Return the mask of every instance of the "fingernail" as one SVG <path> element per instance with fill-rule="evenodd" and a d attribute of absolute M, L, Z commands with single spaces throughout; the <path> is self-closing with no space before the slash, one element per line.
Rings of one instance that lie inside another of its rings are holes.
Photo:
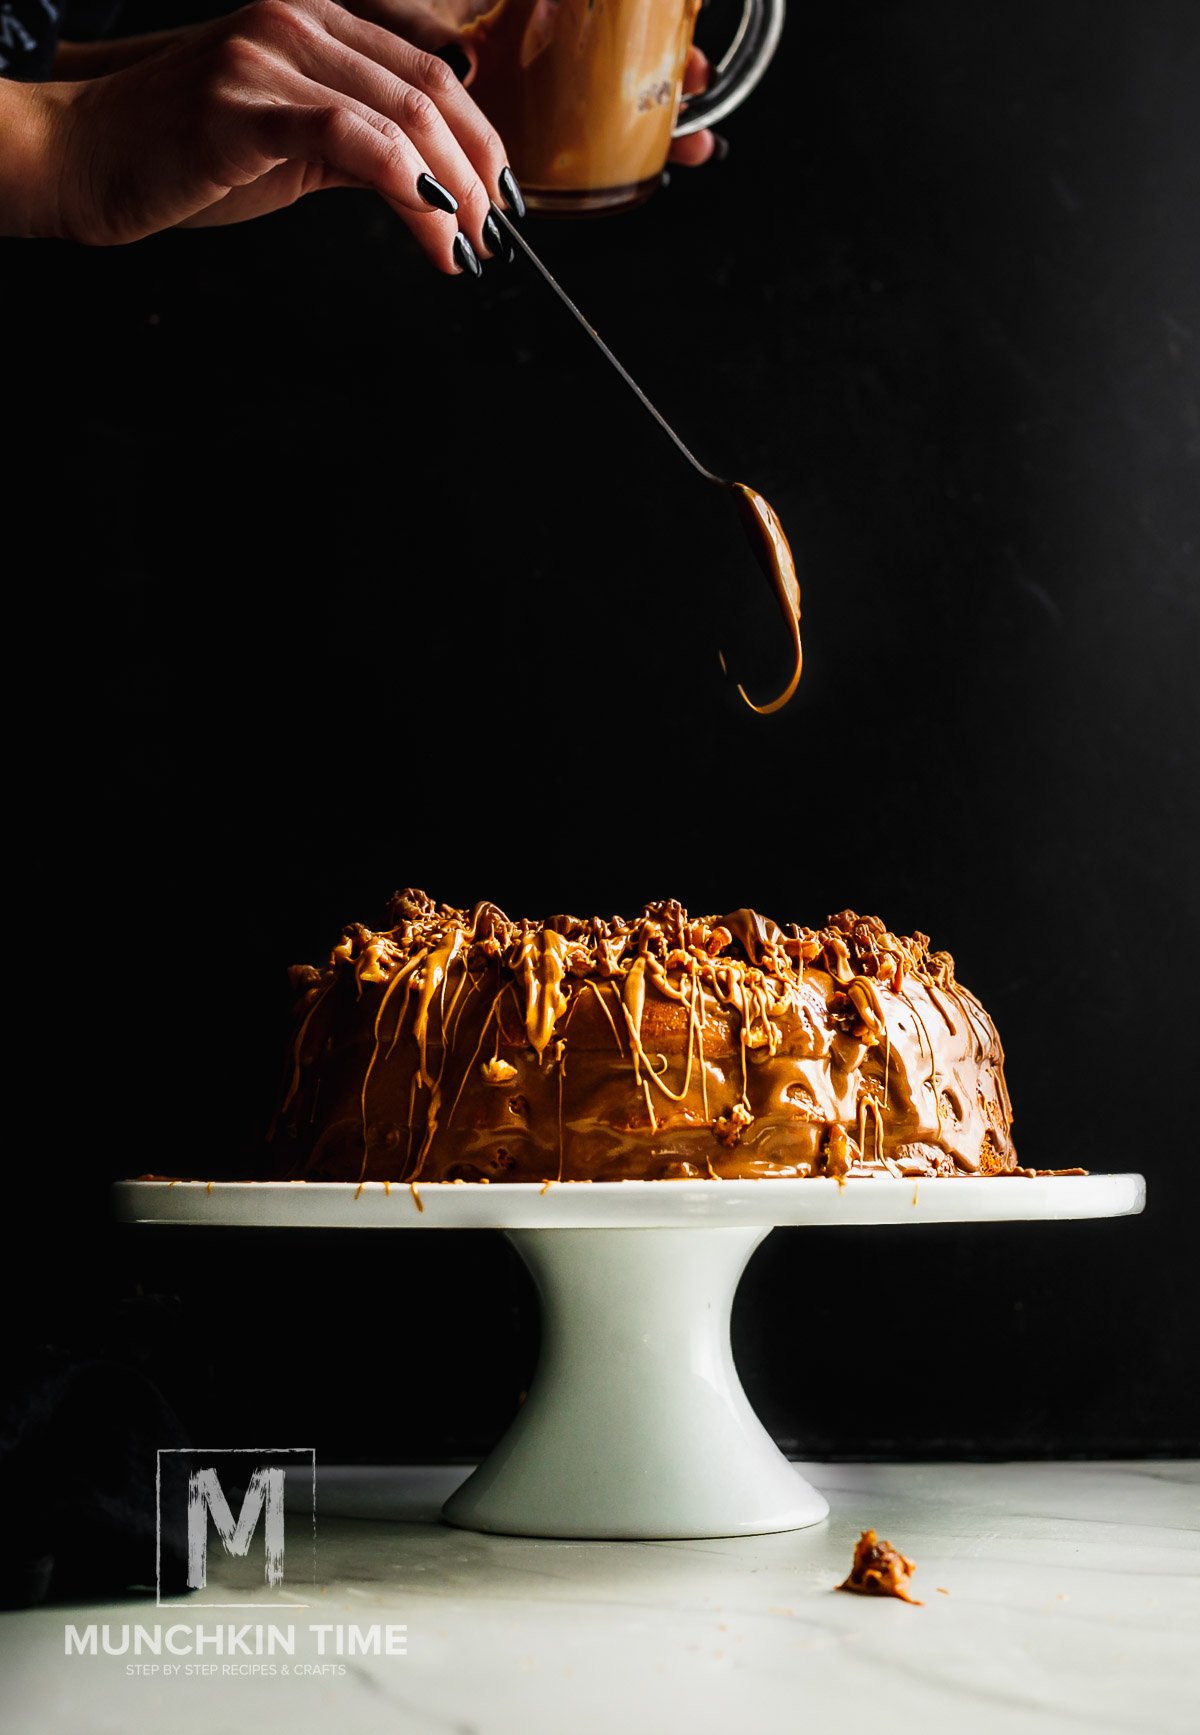
<path fill-rule="evenodd" d="M 482 227 L 483 237 L 492 258 L 501 260 L 507 264 L 511 264 L 515 256 L 514 250 L 504 236 L 494 216 L 490 213 L 485 217 Z"/>
<path fill-rule="evenodd" d="M 526 202 L 518 184 L 507 164 L 501 171 L 498 178 L 499 189 L 508 208 L 519 219 L 525 217 L 527 209 Z"/>
<path fill-rule="evenodd" d="M 464 81 L 470 69 L 471 59 L 462 48 L 453 42 L 435 51 L 436 55 L 448 65 L 460 81 Z"/>
<path fill-rule="evenodd" d="M 669 187 L 671 182 L 671 175 L 669 169 L 664 168 L 660 176 L 660 188 L 665 189 Z"/>
<path fill-rule="evenodd" d="M 713 133 L 714 145 L 714 158 L 718 161 L 723 161 L 729 156 L 730 146 L 728 139 L 721 134 Z"/>
<path fill-rule="evenodd" d="M 456 213 L 458 209 L 458 201 L 450 192 L 428 173 L 423 173 L 418 176 L 416 184 L 418 193 L 425 202 L 437 209 L 450 214 Z"/>
<path fill-rule="evenodd" d="M 456 234 L 452 247 L 452 256 L 461 271 L 477 279 L 482 276 L 482 265 L 468 238 L 461 231 Z"/>

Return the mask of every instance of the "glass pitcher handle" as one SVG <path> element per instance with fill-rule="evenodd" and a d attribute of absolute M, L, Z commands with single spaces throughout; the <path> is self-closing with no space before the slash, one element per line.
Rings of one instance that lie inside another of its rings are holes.
<path fill-rule="evenodd" d="M 686 100 L 673 136 L 686 136 L 718 122 L 740 105 L 755 87 L 768 67 L 781 37 L 785 14 L 785 0 L 745 0 L 740 24 L 732 44 L 714 69 L 714 76 L 708 89 Z"/>

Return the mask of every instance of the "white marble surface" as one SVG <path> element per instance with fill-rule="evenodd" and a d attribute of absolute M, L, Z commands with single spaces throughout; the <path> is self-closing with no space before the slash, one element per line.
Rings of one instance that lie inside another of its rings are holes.
<path fill-rule="evenodd" d="M 219 1731 L 391 1731 L 406 1735 L 703 1735 L 707 1732 L 904 1735 L 908 1732 L 1128 1731 L 1130 1735 L 1196 1735 L 1200 1713 L 1200 1464 L 881 1465 L 803 1465 L 832 1505 L 829 1521 L 804 1531 L 747 1539 L 671 1543 L 555 1542 L 485 1536 L 444 1528 L 434 1514 L 463 1471 L 424 1470 L 344 1477 L 324 1471 L 317 1533 L 318 1585 L 255 1590 L 251 1610 L 155 1610 L 153 1597 L 16 1612 L 0 1616 L 0 1726 L 11 1735 Z M 256 1622 L 297 1622 L 299 1640 L 289 1676 L 130 1676 L 128 1657 L 64 1657 L 66 1622 Z M 870 1524 L 916 1560 L 923 1608 L 836 1593 L 858 1531 Z M 404 1623 L 409 1654 L 342 1660 L 344 1675 L 296 1675 L 295 1664 L 315 1660 L 308 1622 Z M 228 1596 L 239 1571 L 215 1548 L 208 1597 Z M 399 1502 L 401 1521 L 369 1515 Z M 312 1606 L 286 1611 L 277 1605 L 302 1598 Z"/>

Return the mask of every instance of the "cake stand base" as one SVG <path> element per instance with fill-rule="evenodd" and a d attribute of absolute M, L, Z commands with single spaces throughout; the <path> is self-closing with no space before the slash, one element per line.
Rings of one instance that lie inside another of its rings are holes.
<path fill-rule="evenodd" d="M 390 1229 L 498 1229 L 507 1233 L 534 1276 L 542 1307 L 542 1348 L 532 1387 L 512 1426 L 490 1456 L 447 1501 L 443 1513 L 451 1524 L 484 1532 L 572 1539 L 677 1539 L 748 1535 L 810 1526 L 827 1515 L 827 1503 L 782 1456 L 750 1408 L 732 1360 L 729 1325 L 735 1286 L 752 1252 L 774 1225 L 925 1224 L 1109 1217 L 1140 1212 L 1146 1187 L 1140 1175 L 914 1180 L 870 1179 L 839 1185 L 831 1180 L 420 1185 L 134 1181 L 117 1184 L 116 1209 L 126 1221 L 219 1226 Z"/>
<path fill-rule="evenodd" d="M 496 1449 L 445 1505 L 445 1517 L 453 1524 L 481 1531 L 560 1538 L 693 1538 L 781 1531 L 816 1523 L 828 1514 L 828 1504 L 784 1458 L 754 1413 L 740 1385 L 730 1345 L 730 1315 L 735 1288 L 752 1253 L 770 1229 L 744 1228 L 510 1231 L 509 1236 L 533 1274 L 541 1303 L 542 1341 L 536 1376 L 516 1419 Z"/>

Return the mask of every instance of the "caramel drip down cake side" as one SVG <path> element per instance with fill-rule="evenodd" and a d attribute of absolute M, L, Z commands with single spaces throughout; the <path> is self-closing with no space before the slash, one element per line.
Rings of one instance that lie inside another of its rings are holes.
<path fill-rule="evenodd" d="M 513 921 L 487 902 L 467 912 L 407 890 L 393 897 L 386 930 L 348 926 L 324 969 L 294 969 L 299 1004 L 283 1098 L 268 1145 L 265 1175 L 316 1180 L 511 1181 L 987 1174 L 1016 1170 L 1002 1049 L 992 1020 L 923 935 L 896 937 L 879 919 L 842 911 L 820 929 L 779 926 L 750 910 L 694 919 L 676 902 L 652 903 L 636 919 Z"/>

